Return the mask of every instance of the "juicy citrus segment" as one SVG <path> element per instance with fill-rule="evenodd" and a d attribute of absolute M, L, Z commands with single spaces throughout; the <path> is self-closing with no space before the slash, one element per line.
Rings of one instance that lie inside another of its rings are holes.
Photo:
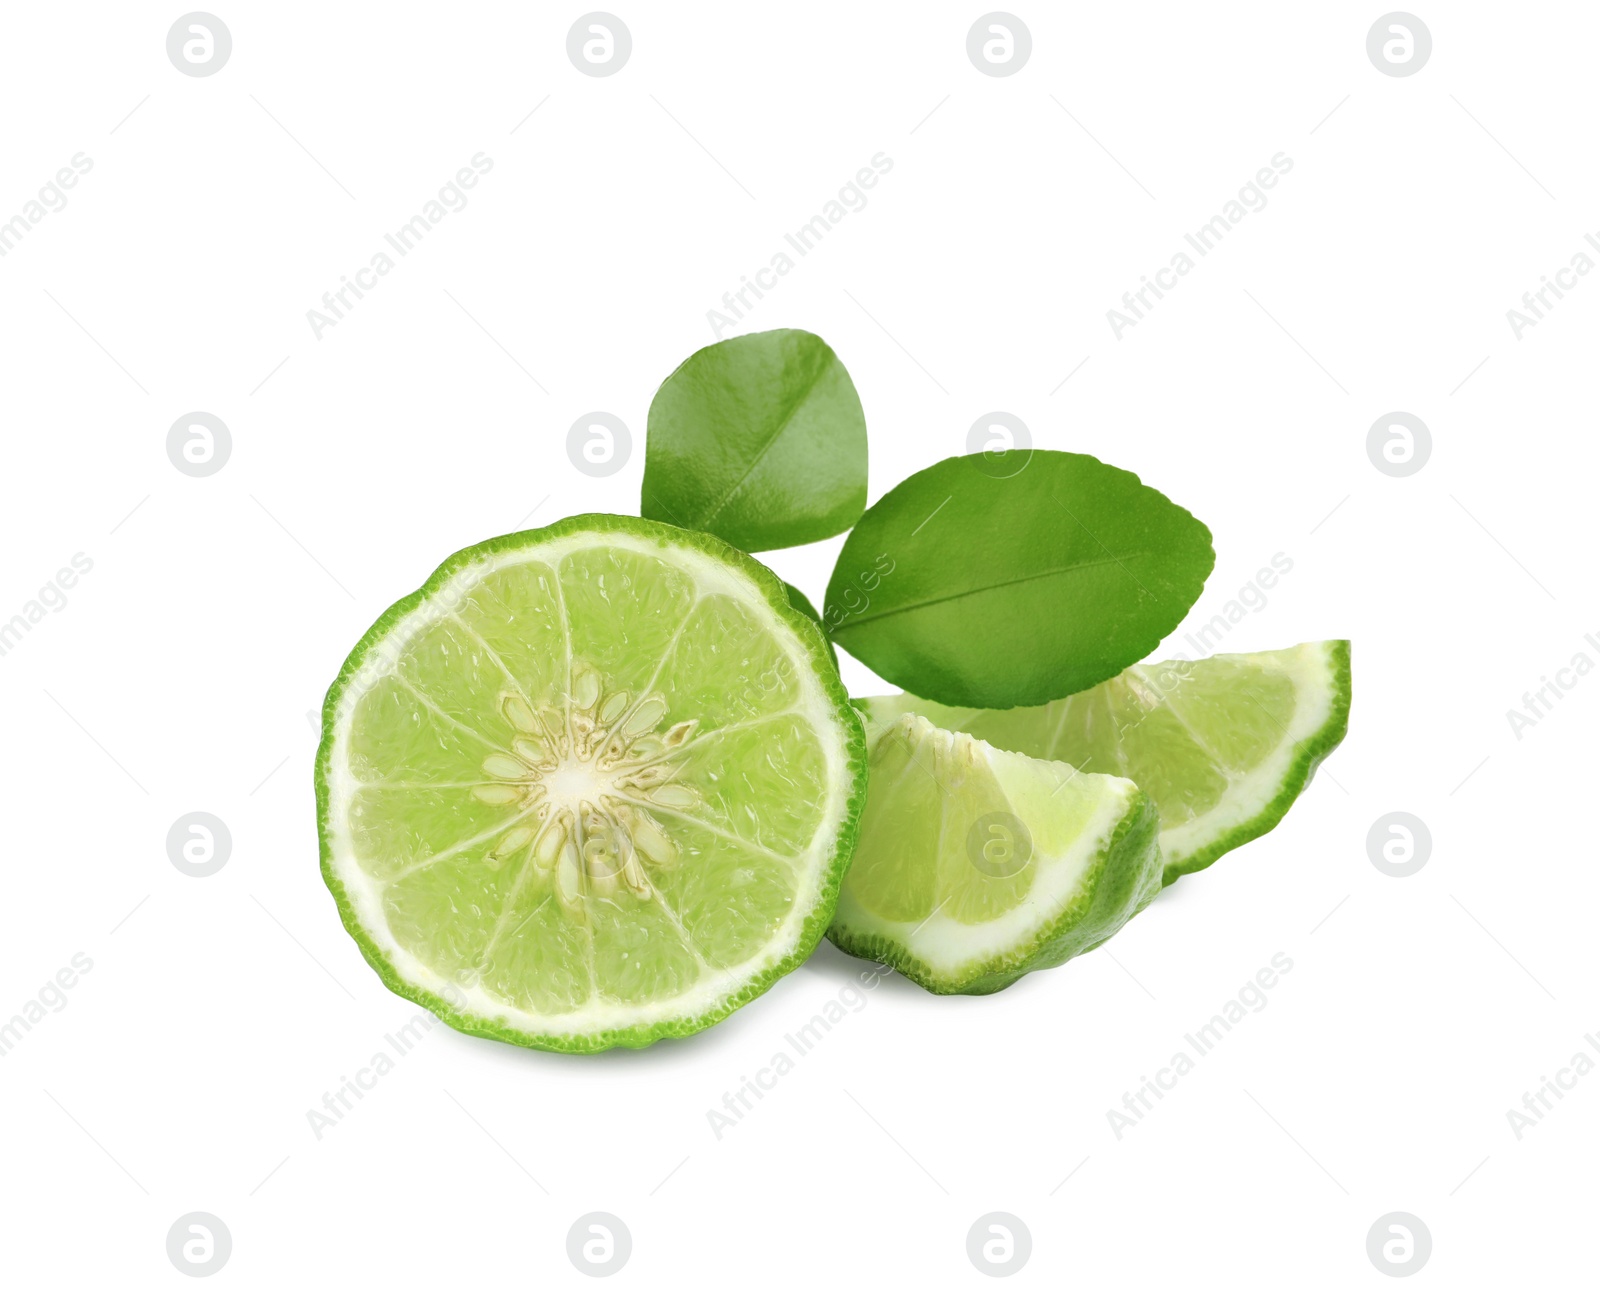
<path fill-rule="evenodd" d="M 917 777 L 933 775 L 911 738 L 879 738 L 870 756 L 868 809 L 864 812 L 852 874 L 846 876 L 852 899 L 863 912 L 888 923 L 917 924 L 936 908 L 943 826 L 943 809 Z"/>
<path fill-rule="evenodd" d="M 1219 856 L 1273 828 L 1347 730 L 1350 695 L 1350 642 L 1324 640 L 1277 651 L 1135 666 L 1100 686 L 1041 707 L 995 710 L 946 708 L 905 694 L 862 701 L 873 723 L 888 723 L 908 711 L 1027 756 L 1065 760 L 1085 771 L 1129 776 L 1149 794 L 1159 808 L 1166 883 L 1207 866 Z"/>
<path fill-rule="evenodd" d="M 469 745 L 492 746 L 496 729 L 495 696 L 508 688 L 508 679 L 498 659 L 462 623 L 449 618 L 427 625 L 398 659 L 395 678 L 418 705 L 428 711 L 436 721 L 449 725 Z"/>
<path fill-rule="evenodd" d="M 482 842 L 435 861 L 390 874 L 379 889 L 385 921 L 391 934 L 433 972 L 446 977 L 476 969 L 503 909 L 510 899 L 515 877 L 491 859 L 492 842 Z"/>
<path fill-rule="evenodd" d="M 571 657 L 586 663 L 608 681 L 611 694 L 643 695 L 653 687 L 655 674 L 671 654 L 681 631 L 693 634 L 694 624 L 686 621 L 695 607 L 696 589 L 691 576 L 660 557 L 609 547 L 575 551 L 560 563 L 558 583 L 570 634 Z"/>
<path fill-rule="evenodd" d="M 354 777 L 364 782 L 382 782 L 403 769 L 406 783 L 437 784 L 477 779 L 484 746 L 482 736 L 451 721 L 401 677 L 391 674 L 377 679 L 356 701 L 358 716 L 348 749 L 347 768 Z"/>
<path fill-rule="evenodd" d="M 910 712 L 872 734 L 867 805 L 855 858 L 845 880 L 829 936 L 842 950 L 887 963 L 935 993 L 988 993 L 1005 987 L 1029 971 L 1056 965 L 1106 939 L 1159 891 L 1161 868 L 1153 807 L 1131 781 L 1001 750 L 965 734 L 941 729 Z"/>
<path fill-rule="evenodd" d="M 706 729 L 735 724 L 793 707 L 799 696 L 799 680 L 792 661 L 765 630 L 753 609 L 730 596 L 709 594 L 695 605 L 663 663 L 661 681 L 675 704 L 674 719 L 698 719 Z"/>
<path fill-rule="evenodd" d="M 798 894 L 798 873 L 760 848 L 708 826 L 681 821 L 673 836 L 680 849 L 680 862 L 654 877 L 666 901 L 677 913 L 685 932 L 709 963 L 721 969 L 739 965 L 758 952 L 787 918 Z"/>
<path fill-rule="evenodd" d="M 503 906 L 489 945 L 490 965 L 481 978 L 481 989 L 521 1011 L 549 1018 L 573 1014 L 589 1003 L 594 993 L 594 982 L 589 970 L 588 929 L 575 925 L 549 896 L 528 886 Z"/>
<path fill-rule="evenodd" d="M 683 752 L 676 781 L 697 791 L 701 800 L 700 818 L 760 848 L 790 855 L 815 833 L 825 805 L 816 790 L 826 777 L 826 757 L 819 739 L 800 715 L 784 713 L 708 733 Z"/>
<path fill-rule="evenodd" d="M 448 620 L 473 635 L 491 662 L 504 673 L 507 684 L 537 708 L 559 703 L 565 682 L 566 629 L 555 572 L 546 562 L 531 560 L 486 570 L 478 582 L 460 587 L 453 603 L 440 602 L 439 613 L 448 613 Z"/>
<path fill-rule="evenodd" d="M 814 626 L 789 606 L 783 583 L 718 540 L 639 520 L 592 516 L 490 542 L 453 556 L 420 591 L 385 614 L 352 656 L 327 699 L 318 781 L 325 874 L 350 930 L 390 987 L 425 1004 L 460 1028 L 542 1047 L 589 1050 L 699 1030 L 753 997 L 806 956 L 826 925 L 854 837 L 865 771 L 861 730 Z"/>
<path fill-rule="evenodd" d="M 440 787 L 418 783 L 400 786 L 362 785 L 353 790 L 347 815 L 349 836 L 355 859 L 367 874 L 386 880 L 452 849 L 466 838 L 496 836 L 504 819 L 503 807 L 480 801 L 473 793 L 474 783 Z M 393 794 L 404 794 L 398 803 Z"/>

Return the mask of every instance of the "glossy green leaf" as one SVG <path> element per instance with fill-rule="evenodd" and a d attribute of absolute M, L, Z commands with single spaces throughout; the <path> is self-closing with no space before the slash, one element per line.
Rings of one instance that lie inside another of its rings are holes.
<path fill-rule="evenodd" d="M 869 509 L 845 542 L 828 588 L 823 619 L 834 640 L 887 680 L 920 697 L 955 706 L 999 708 L 1041 704 L 1105 681 L 1146 656 L 1180 622 L 1198 596 L 1215 560 L 1208 528 L 1133 474 L 1078 453 L 1013 451 L 947 459 L 904 480 Z"/>
<path fill-rule="evenodd" d="M 849 374 L 828 345 L 812 333 L 786 328 L 725 340 L 693 353 L 661 386 L 650 406 L 641 506 L 642 516 L 711 533 L 749 552 L 810 543 L 846 530 L 861 516 L 867 496 L 867 439 L 862 407 Z"/>

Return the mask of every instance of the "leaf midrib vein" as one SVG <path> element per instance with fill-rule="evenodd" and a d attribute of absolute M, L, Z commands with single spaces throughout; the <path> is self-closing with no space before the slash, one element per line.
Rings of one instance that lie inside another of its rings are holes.
<path fill-rule="evenodd" d="M 784 412 L 782 419 L 736 482 L 722 497 L 710 511 L 695 522 L 696 527 L 703 528 L 709 525 L 743 487 L 770 450 L 776 444 L 823 377 L 832 365 L 832 361 L 821 364 Z"/>
<path fill-rule="evenodd" d="M 1151 556 L 1153 552 L 1137 551 L 1100 559 L 1075 562 L 1066 566 L 1040 571 L 966 590 L 954 592 L 894 607 L 875 614 L 869 613 L 861 615 L 855 621 L 836 630 L 833 634 L 836 638 L 845 632 L 874 621 L 952 601 L 1060 575 L 1121 563 L 1125 560 Z"/>

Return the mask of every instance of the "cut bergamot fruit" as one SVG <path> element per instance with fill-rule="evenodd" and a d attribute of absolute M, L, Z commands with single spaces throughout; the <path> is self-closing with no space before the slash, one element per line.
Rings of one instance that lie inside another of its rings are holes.
<path fill-rule="evenodd" d="M 864 737 L 816 626 L 791 607 L 781 581 L 718 539 L 638 519 L 589 515 L 490 541 L 451 556 L 418 591 L 389 609 L 356 647 L 327 696 L 317 774 L 323 872 L 348 929 L 386 984 L 464 1031 L 556 1051 L 590 1051 L 689 1034 L 722 1019 L 806 959 L 827 926 L 853 846 L 866 783 Z"/>
<path fill-rule="evenodd" d="M 1034 757 L 1064 760 L 1085 771 L 1128 776 L 1149 794 L 1159 808 L 1166 883 L 1206 867 L 1228 851 L 1273 829 L 1310 781 L 1315 770 L 1346 734 L 1351 693 L 1350 642 L 1336 640 L 1306 643 L 1283 650 L 1136 666 L 1098 686 L 1040 707 L 997 710 L 947 708 L 906 694 L 862 700 L 871 724 L 890 724 L 907 712 L 919 713 L 941 727 L 968 732 L 999 747 Z"/>
<path fill-rule="evenodd" d="M 829 936 L 845 952 L 886 964 L 934 993 L 986 994 L 1005 988 L 1028 972 L 1060 964 L 1106 940 L 1158 893 L 1161 883 L 1157 814 L 1148 796 L 1127 778 L 1085 773 L 1067 764 L 1000 750 L 967 734 L 937 728 L 920 715 L 908 713 L 871 733 L 867 805 L 856 855 L 847 874 Z"/>

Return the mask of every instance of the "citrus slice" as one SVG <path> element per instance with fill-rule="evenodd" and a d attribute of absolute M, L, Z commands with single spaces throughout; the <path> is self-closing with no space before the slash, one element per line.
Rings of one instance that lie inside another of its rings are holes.
<path fill-rule="evenodd" d="M 645 520 L 592 514 L 486 542 L 451 556 L 420 589 L 388 610 L 355 648 L 326 698 L 317 773 L 322 869 L 346 926 L 386 985 L 464 1031 L 563 1052 L 641 1045 L 703 1029 L 757 996 L 808 955 L 827 926 L 854 842 L 864 792 L 865 756 L 862 731 L 815 626 L 790 607 L 782 582 L 753 560 L 716 539 Z"/>
<path fill-rule="evenodd" d="M 952 709 L 904 695 L 863 700 L 871 722 L 891 722 L 907 711 L 923 714 L 939 725 L 968 732 L 999 747 L 1037 757 L 1062 759 L 1086 771 L 1128 775 L 1152 797 L 1160 813 L 1166 883 L 1204 868 L 1226 852 L 1271 830 L 1309 783 L 1316 768 L 1346 735 L 1351 694 L 1350 642 L 1337 640 L 1306 643 L 1283 650 L 1134 666 L 1108 682 L 1044 706 L 1004 710 Z"/>
<path fill-rule="evenodd" d="M 845 952 L 889 965 L 933 993 L 987 994 L 1004 988 L 1029 972 L 1058 965 L 1106 940 L 1160 891 L 1161 862 L 1156 842 L 1158 822 L 1151 800 L 1128 779 L 1081 772 L 1069 765 L 1000 750 L 968 735 L 937 728 L 921 716 L 909 713 L 872 734 L 868 795 L 857 852 L 845 879 L 829 938 Z"/>

